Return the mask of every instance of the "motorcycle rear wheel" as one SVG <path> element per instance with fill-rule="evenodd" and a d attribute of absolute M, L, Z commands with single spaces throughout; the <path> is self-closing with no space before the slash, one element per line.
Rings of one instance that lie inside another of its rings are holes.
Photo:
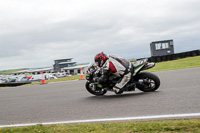
<path fill-rule="evenodd" d="M 99 96 L 101 96 L 107 93 L 107 90 L 105 90 L 96 86 L 96 87 L 95 91 L 91 85 L 92 83 L 88 81 L 89 82 L 86 82 L 85 86 L 88 92 L 89 92 L 94 95 Z"/>
<path fill-rule="evenodd" d="M 140 82 L 138 83 L 142 84 L 146 86 L 142 86 L 136 85 L 136 87 L 140 90 L 146 92 L 150 92 L 154 91 L 158 89 L 160 85 L 160 80 L 158 76 L 152 73 L 148 72 L 143 72 L 139 73 L 135 78 L 135 81 Z"/>

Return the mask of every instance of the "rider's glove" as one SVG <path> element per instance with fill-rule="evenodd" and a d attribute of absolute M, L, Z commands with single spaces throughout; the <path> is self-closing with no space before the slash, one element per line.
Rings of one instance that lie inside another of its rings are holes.
<path fill-rule="evenodd" d="M 94 80 L 93 78 L 94 82 L 99 82 L 99 78 L 94 78 Z"/>
<path fill-rule="evenodd" d="M 99 82 L 106 82 L 107 78 L 107 76 L 106 75 L 103 75 L 99 78 Z"/>

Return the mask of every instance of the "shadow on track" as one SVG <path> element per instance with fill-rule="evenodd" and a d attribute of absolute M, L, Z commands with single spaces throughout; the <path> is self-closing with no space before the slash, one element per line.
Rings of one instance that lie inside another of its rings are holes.
<path fill-rule="evenodd" d="M 135 98 L 139 96 L 148 95 L 155 95 L 155 94 L 160 92 L 158 91 L 154 91 L 156 92 L 144 92 L 130 93 L 126 93 L 117 95 L 115 94 L 111 95 L 97 96 L 91 96 L 86 98 L 89 99 L 94 99 L 92 100 L 99 99 L 97 100 L 104 99 L 112 99 L 125 98 L 129 98 L 130 97 Z"/>

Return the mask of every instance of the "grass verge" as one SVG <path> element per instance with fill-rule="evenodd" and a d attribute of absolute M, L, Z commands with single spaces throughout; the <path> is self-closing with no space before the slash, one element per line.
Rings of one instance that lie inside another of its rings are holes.
<path fill-rule="evenodd" d="M 196 56 L 194 57 L 190 57 L 176 60 L 170 61 L 168 61 L 156 63 L 156 66 L 153 68 L 146 71 L 148 71 L 152 72 L 161 71 L 174 70 L 179 69 L 192 68 L 196 67 L 200 67 L 200 56 Z"/>
<path fill-rule="evenodd" d="M 16 69 L 4 70 L 0 70 L 0 75 L 8 75 L 12 74 L 17 71 L 27 70 L 25 69 L 27 68 L 22 68 L 24 69 Z"/>
<path fill-rule="evenodd" d="M 188 120 L 176 120 L 156 121 L 136 122 L 114 122 L 108 123 L 110 122 L 102 123 L 93 123 L 75 124 L 55 125 L 49 125 L 45 126 L 41 124 L 35 126 L 23 127 L 4 128 L 0 128 L 0 133 L 41 133 L 66 133 L 64 132 L 71 133 L 101 133 L 126 133 L 141 132 L 145 133 L 150 132 L 154 133 L 155 132 L 196 132 L 200 132 L 200 120 L 198 119 L 192 119 Z"/>
<path fill-rule="evenodd" d="M 76 80 L 80 79 L 80 75 L 73 75 L 75 76 L 64 77 L 56 79 L 48 80 L 45 81 L 46 83 L 57 82 L 65 81 Z M 30 84 L 25 84 L 28 85 L 32 85 L 41 84 L 41 82 L 35 82 Z"/>

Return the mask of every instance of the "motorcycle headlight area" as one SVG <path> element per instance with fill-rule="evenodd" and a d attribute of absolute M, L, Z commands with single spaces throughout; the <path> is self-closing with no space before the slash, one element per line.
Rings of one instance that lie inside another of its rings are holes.
<path fill-rule="evenodd" d="M 90 79 L 90 75 L 87 75 L 86 78 L 88 81 Z"/>

